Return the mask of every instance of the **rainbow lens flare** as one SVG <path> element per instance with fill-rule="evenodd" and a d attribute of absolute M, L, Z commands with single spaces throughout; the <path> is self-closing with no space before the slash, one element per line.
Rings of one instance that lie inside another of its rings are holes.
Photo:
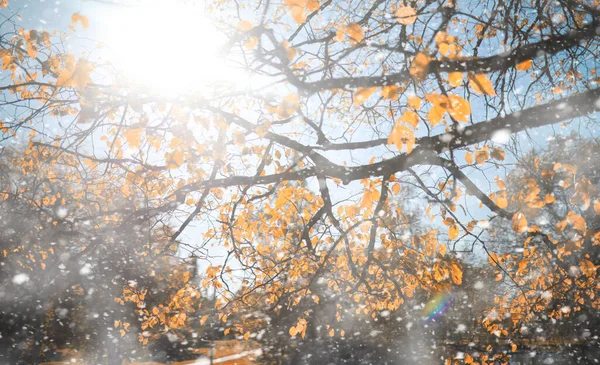
<path fill-rule="evenodd" d="M 430 320 L 428 319 L 438 318 L 448 308 L 451 301 L 452 296 L 451 292 L 439 292 L 427 303 L 422 312 L 425 319 Z"/>

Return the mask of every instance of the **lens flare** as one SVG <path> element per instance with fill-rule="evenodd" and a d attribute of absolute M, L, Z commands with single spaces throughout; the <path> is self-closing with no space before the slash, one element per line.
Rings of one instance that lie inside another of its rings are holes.
<path fill-rule="evenodd" d="M 452 292 L 438 292 L 426 305 L 422 311 L 424 319 L 430 320 L 431 319 L 437 318 L 446 311 L 447 307 L 448 308 L 452 298 Z"/>

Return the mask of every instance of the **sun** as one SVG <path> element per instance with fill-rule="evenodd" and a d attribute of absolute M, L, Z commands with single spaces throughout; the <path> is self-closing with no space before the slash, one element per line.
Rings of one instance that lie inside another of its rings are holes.
<path fill-rule="evenodd" d="M 227 38 L 212 26 L 200 6 L 187 4 L 170 4 L 166 2 L 161 4 L 150 4 L 119 9 L 110 13 L 112 27 L 107 27 L 103 39 L 113 57 L 113 62 L 127 80 L 133 84 L 167 95 L 175 95 L 188 92 L 208 92 L 212 84 L 234 80 L 232 70 L 228 69 L 227 64 L 219 53 Z"/>

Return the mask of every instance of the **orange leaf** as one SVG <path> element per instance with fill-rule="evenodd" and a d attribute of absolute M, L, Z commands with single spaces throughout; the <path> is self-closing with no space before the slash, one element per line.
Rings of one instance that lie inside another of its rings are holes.
<path fill-rule="evenodd" d="M 587 260 L 582 260 L 580 263 L 580 268 L 583 273 L 588 277 L 595 276 L 597 268 L 591 261 Z"/>
<path fill-rule="evenodd" d="M 465 161 L 466 159 L 467 164 L 472 165 L 473 161 L 473 156 L 471 152 L 466 152 L 465 157 Z"/>
<path fill-rule="evenodd" d="M 252 50 L 257 46 L 258 42 L 258 37 L 254 36 L 250 37 L 244 42 L 244 47 L 248 50 Z"/>
<path fill-rule="evenodd" d="M 580 231 L 585 231 L 586 229 L 586 223 L 584 219 L 580 216 L 576 214 L 572 211 L 569 211 L 567 215 L 567 222 L 573 226 L 576 229 Z"/>
<path fill-rule="evenodd" d="M 412 96 L 408 98 L 408 106 L 411 108 L 416 110 L 420 108 L 421 104 L 421 100 L 419 97 L 415 96 Z"/>
<path fill-rule="evenodd" d="M 295 5 L 291 5 L 290 7 L 292 19 L 296 22 L 299 23 L 304 23 L 306 20 L 307 15 L 306 14 L 304 6 Z"/>
<path fill-rule="evenodd" d="M 508 206 L 508 202 L 506 198 L 504 197 L 498 197 L 495 201 L 496 204 L 499 208 L 504 209 Z"/>
<path fill-rule="evenodd" d="M 370 88 L 360 88 L 354 93 L 353 98 L 353 102 L 356 104 L 361 104 L 369 98 L 369 97 L 378 89 L 374 87 Z"/>
<path fill-rule="evenodd" d="M 473 91 L 481 95 L 485 95 L 496 96 L 496 94 L 492 84 L 485 74 L 469 74 L 468 78 L 471 84 Z"/>
<path fill-rule="evenodd" d="M 124 132 L 123 135 L 125 139 L 131 148 L 139 148 L 141 141 L 141 136 L 143 129 L 141 128 L 136 128 L 134 129 L 130 129 Z"/>
<path fill-rule="evenodd" d="M 452 262 L 451 267 L 451 274 L 453 282 L 457 285 L 460 285 L 462 282 L 462 277 L 463 275 L 461 267 L 455 262 Z"/>
<path fill-rule="evenodd" d="M 414 133 L 411 129 L 404 125 L 402 125 L 397 121 L 395 126 L 390 135 L 388 139 L 388 144 L 395 144 L 398 150 L 398 151 L 402 151 L 404 145 L 406 145 L 407 149 L 406 153 L 409 154 L 413 149 L 415 142 L 415 137 Z"/>
<path fill-rule="evenodd" d="M 475 157 L 477 164 L 484 164 L 487 159 L 488 159 L 489 155 L 487 151 L 488 150 L 483 149 L 481 150 L 480 150 L 475 153 Z"/>
<path fill-rule="evenodd" d="M 459 96 L 455 95 L 448 95 L 449 102 L 448 113 L 456 120 L 462 122 L 467 122 L 471 111 L 469 102 L 463 98 Z"/>
<path fill-rule="evenodd" d="M 518 212 L 513 215 L 512 220 L 512 229 L 517 232 L 521 233 L 527 230 L 528 223 L 523 213 L 519 212 Z"/>
<path fill-rule="evenodd" d="M 525 71 L 529 70 L 532 66 L 532 60 L 526 60 L 516 65 L 516 69 L 520 71 Z"/>
<path fill-rule="evenodd" d="M 360 43 L 364 38 L 364 34 L 363 30 L 359 24 L 355 23 L 352 23 L 347 26 L 347 30 L 346 32 L 349 37 L 352 44 Z"/>
<path fill-rule="evenodd" d="M 491 153 L 490 156 L 495 159 L 501 161 L 502 161 L 505 159 L 506 155 L 505 151 L 501 148 L 493 148 Z"/>
<path fill-rule="evenodd" d="M 462 73 L 460 72 L 453 72 L 448 74 L 448 80 L 451 85 L 455 87 L 458 87 L 462 85 L 463 77 Z"/>
<path fill-rule="evenodd" d="M 432 107 L 428 113 L 428 119 L 429 121 L 432 126 L 436 126 L 441 120 L 446 112 L 446 110 L 442 107 L 436 105 Z"/>
<path fill-rule="evenodd" d="M 382 96 L 387 99 L 390 100 L 395 100 L 397 99 L 399 94 L 399 90 L 398 86 L 394 85 L 387 85 L 389 86 L 384 86 L 382 89 Z"/>
<path fill-rule="evenodd" d="M 408 25 L 412 24 L 416 21 L 417 17 L 417 14 L 414 8 L 403 6 L 398 8 L 395 14 L 398 22 L 404 25 Z"/>
<path fill-rule="evenodd" d="M 421 81 L 425 79 L 427 75 L 429 68 L 429 64 L 430 60 L 428 55 L 420 51 L 415 57 L 410 66 L 409 71 L 410 75 L 417 81 Z"/>
<path fill-rule="evenodd" d="M 245 20 L 240 20 L 238 23 L 236 28 L 241 31 L 244 32 L 246 32 L 252 29 L 253 25 L 249 21 Z"/>
<path fill-rule="evenodd" d="M 314 11 L 320 8 L 320 5 L 318 0 L 308 0 L 306 6 L 309 11 Z"/>
<path fill-rule="evenodd" d="M 459 228 L 457 224 L 452 224 L 449 228 L 448 233 L 450 241 L 451 240 L 453 240 L 457 238 L 459 234 Z"/>
<path fill-rule="evenodd" d="M 86 29 L 88 28 L 89 24 L 89 18 L 88 20 L 87 16 L 84 16 L 76 12 L 77 13 L 73 13 L 71 18 L 72 24 L 74 24 L 78 22 L 80 22 L 83 28 Z"/>
<path fill-rule="evenodd" d="M 165 153 L 166 167 L 169 169 L 175 169 L 179 167 L 183 164 L 183 153 L 181 150 L 177 150 L 170 153 L 169 152 Z"/>
<path fill-rule="evenodd" d="M 416 113 L 412 111 L 406 111 L 402 116 L 400 119 L 404 122 L 411 125 L 412 127 L 417 128 L 419 121 L 417 113 Z"/>

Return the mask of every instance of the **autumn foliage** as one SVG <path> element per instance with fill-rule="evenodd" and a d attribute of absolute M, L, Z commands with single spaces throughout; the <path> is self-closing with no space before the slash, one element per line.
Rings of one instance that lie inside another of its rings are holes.
<path fill-rule="evenodd" d="M 218 55 L 248 82 L 207 84 L 175 96 L 131 82 L 117 67 L 95 58 L 93 52 L 73 53 L 63 43 L 95 22 L 92 14 L 73 13 L 70 34 L 23 28 L 11 18 L 1 26 L 2 100 L 1 133 L 3 145 L 0 197 L 8 204 L 37 218 L 25 241 L 2 235 L 2 262 L 10 262 L 3 274 L 8 282 L 17 273 L 58 275 L 60 265 L 74 268 L 101 254 L 105 258 L 119 251 L 127 260 L 105 293 L 115 305 L 134 308 L 138 322 L 124 313 L 109 315 L 113 330 L 146 346 L 163 335 L 212 322 L 224 335 L 248 340 L 269 322 L 255 311 L 294 317 L 286 332 L 295 342 L 318 335 L 347 339 L 342 323 L 350 318 L 376 319 L 384 310 L 395 313 L 414 301 L 460 290 L 467 265 L 483 261 L 494 273 L 496 290 L 490 290 L 490 306 L 478 315 L 477 329 L 499 340 L 461 357 L 446 353 L 445 363 L 487 364 L 507 362 L 523 341 L 523 328 L 554 325 L 579 312 L 598 317 L 600 213 L 596 112 L 600 109 L 597 69 L 599 7 L 591 1 L 567 0 L 545 2 L 411 1 L 286 0 L 281 2 L 243 1 L 208 1 L 207 19 L 227 40 Z M 309 306 L 318 306 L 327 294 L 341 306 L 317 324 Z M 202 263 L 198 280 L 188 271 L 171 269 L 187 257 Z M 209 292 L 216 293 L 209 312 L 198 314 Z M 164 68 L 177 68 L 177 55 L 164 55 Z M 50 245 L 39 232 L 60 236 L 60 246 Z M 15 10 L 5 1 L 0 4 L 5 20 Z M 204 35 L 173 34 L 197 43 Z"/>

